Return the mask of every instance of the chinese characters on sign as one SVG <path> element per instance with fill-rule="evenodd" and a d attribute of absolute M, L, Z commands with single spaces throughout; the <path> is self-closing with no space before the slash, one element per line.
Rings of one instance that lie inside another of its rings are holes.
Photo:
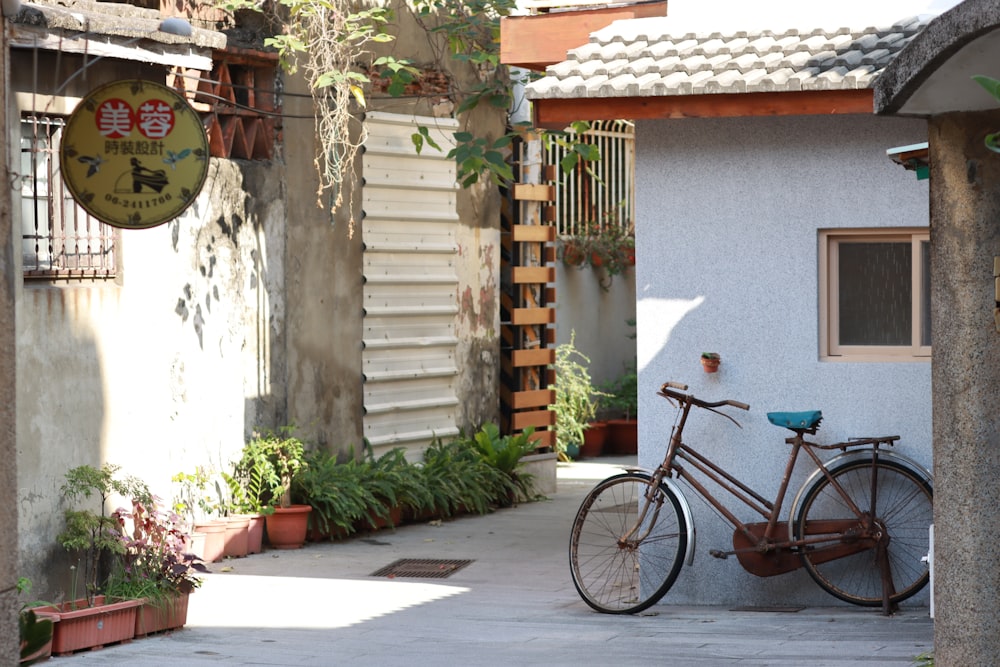
<path fill-rule="evenodd" d="M 93 216 L 111 225 L 129 229 L 149 228 L 166 222 L 178 216 L 192 203 L 204 184 L 208 162 L 208 142 L 200 117 L 177 92 L 158 83 L 135 80 L 114 82 L 96 89 L 81 101 L 68 120 L 61 147 L 61 172 L 75 200 Z"/>

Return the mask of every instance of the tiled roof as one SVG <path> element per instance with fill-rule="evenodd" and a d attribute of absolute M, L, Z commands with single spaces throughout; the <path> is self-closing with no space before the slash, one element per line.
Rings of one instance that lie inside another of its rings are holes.
<path fill-rule="evenodd" d="M 666 17 L 622 20 L 591 34 L 589 43 L 568 52 L 568 60 L 547 68 L 545 77 L 527 86 L 530 99 L 640 97 L 734 93 L 858 89 L 868 88 L 900 49 L 930 22 L 930 17 L 902 19 L 890 26 L 857 28 L 821 29 L 753 30 L 717 32 L 685 32 Z"/>

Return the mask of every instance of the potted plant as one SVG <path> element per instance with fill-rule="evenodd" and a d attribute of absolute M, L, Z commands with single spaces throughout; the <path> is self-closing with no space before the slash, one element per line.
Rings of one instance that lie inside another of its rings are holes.
<path fill-rule="evenodd" d="M 710 352 L 703 352 L 701 355 L 701 361 L 703 368 L 706 373 L 713 373 L 717 372 L 722 359 L 718 353 Z"/>
<path fill-rule="evenodd" d="M 555 374 L 555 401 L 550 407 L 556 414 L 556 450 L 561 460 L 566 460 L 570 458 L 567 452 L 571 445 L 583 444 L 585 431 L 596 415 L 596 407 L 595 398 L 602 393 L 596 390 L 593 385 L 589 371 L 590 359 L 575 347 L 575 332 L 572 331 L 570 341 L 557 346 L 554 366 Z"/>
<path fill-rule="evenodd" d="M 265 517 L 265 527 L 268 543 L 276 549 L 299 549 L 305 542 L 308 525 L 308 516 L 312 509 L 309 504 L 292 504 L 292 483 L 295 476 L 304 466 L 305 448 L 303 442 L 293 435 L 295 427 L 285 426 L 278 429 L 255 433 L 251 440 L 251 447 L 260 448 L 262 456 L 266 457 L 273 469 L 274 475 L 268 477 L 270 486 L 264 490 L 262 496 L 273 511 Z"/>
<path fill-rule="evenodd" d="M 493 423 L 485 423 L 472 439 L 472 444 L 486 463 L 503 473 L 507 482 L 499 489 L 498 500 L 501 506 L 509 506 L 531 497 L 533 476 L 520 470 L 522 464 L 521 459 L 526 455 L 535 451 L 536 447 L 533 437 L 534 427 L 528 427 L 518 434 L 509 434 L 501 436 L 499 427 Z"/>
<path fill-rule="evenodd" d="M 219 489 L 210 492 L 211 475 L 208 470 L 201 466 L 197 466 L 192 473 L 180 472 L 172 477 L 172 481 L 180 486 L 181 490 L 174 506 L 176 512 L 186 517 L 191 528 L 192 540 L 198 545 L 192 550 L 206 562 L 216 562 L 224 558 L 226 538 L 226 522 L 222 519 Z"/>
<path fill-rule="evenodd" d="M 622 222 L 617 211 L 611 211 L 604 215 L 603 220 L 580 223 L 581 233 L 561 236 L 558 255 L 567 266 L 582 268 L 588 265 L 595 269 L 600 269 L 599 283 L 605 291 L 609 289 L 615 276 L 620 275 L 635 263 L 634 225 Z"/>
<path fill-rule="evenodd" d="M 601 403 L 607 410 L 610 417 L 607 421 L 607 443 L 615 454 L 626 455 L 637 453 L 638 438 L 637 433 L 637 396 L 638 378 L 636 366 L 634 362 L 627 366 L 620 376 L 602 385 L 602 390 L 608 395 Z"/>
<path fill-rule="evenodd" d="M 365 465 L 352 459 L 342 462 L 336 456 L 324 451 L 313 451 L 305 454 L 305 465 L 301 466 L 292 481 L 292 493 L 295 501 L 313 509 L 309 519 L 311 539 L 318 540 L 345 537 L 355 531 L 362 520 L 378 507 L 384 507 L 367 487 L 364 481 L 366 474 Z"/>
<path fill-rule="evenodd" d="M 32 665 L 45 660 L 51 655 L 54 624 L 58 619 L 58 615 L 53 613 L 36 612 L 36 608 L 43 607 L 53 608 L 52 603 L 41 601 L 23 602 L 18 613 L 19 637 L 19 665 Z M 19 577 L 16 584 L 16 588 L 19 595 L 30 595 L 32 584 L 30 580 L 24 577 Z"/>
<path fill-rule="evenodd" d="M 638 407 L 638 380 L 637 363 L 635 359 L 626 365 L 621 375 L 601 385 L 604 395 L 601 400 L 602 411 L 609 417 L 608 423 L 607 443 L 615 454 L 628 455 L 637 453 L 638 441 L 637 411 Z M 629 319 L 626 323 L 631 327 L 635 327 L 635 319 Z M 633 340 L 636 336 L 634 331 L 627 336 Z"/>
<path fill-rule="evenodd" d="M 588 240 L 586 237 L 572 236 L 563 236 L 560 240 L 557 252 L 558 257 L 567 267 L 581 268 L 586 265 L 591 254 L 588 248 Z"/>
<path fill-rule="evenodd" d="M 59 621 L 55 626 L 52 651 L 57 655 L 95 646 L 131 639 L 134 634 L 136 609 L 142 600 L 107 602 L 101 593 L 107 577 L 102 570 L 102 562 L 117 563 L 125 550 L 118 536 L 117 520 L 106 512 L 106 504 L 112 494 L 149 500 L 151 496 L 145 484 L 132 476 L 119 477 L 120 467 L 106 463 L 100 469 L 87 465 L 76 467 L 67 472 L 61 489 L 65 500 L 82 503 L 96 496 L 89 507 L 66 510 L 66 527 L 57 538 L 58 542 L 71 553 L 79 553 L 85 588 L 85 597 L 67 602 L 50 609 L 58 613 Z M 80 568 L 73 567 L 73 590 L 75 598 Z"/>
<path fill-rule="evenodd" d="M 405 458 L 405 448 L 396 447 L 376 458 L 369 442 L 365 440 L 364 444 L 366 451 L 366 455 L 371 463 L 373 474 L 384 479 L 391 485 L 395 499 L 395 507 L 390 508 L 389 525 L 395 526 L 411 518 L 431 512 L 434 507 L 434 494 L 421 480 L 417 467 Z"/>
<path fill-rule="evenodd" d="M 182 627 L 186 622 L 189 595 L 200 585 L 201 581 L 197 574 L 208 571 L 201 559 L 189 551 L 190 536 L 181 517 L 174 512 L 162 510 L 156 497 L 148 500 L 133 497 L 131 511 L 121 507 L 112 514 L 118 525 L 118 536 L 123 546 L 123 552 L 106 584 L 105 594 L 108 599 L 142 599 L 143 605 L 137 610 L 135 626 L 136 636 Z"/>
<path fill-rule="evenodd" d="M 617 216 L 609 215 L 607 220 L 602 224 L 594 224 L 592 234 L 592 252 L 599 261 L 592 262 L 594 266 L 600 266 L 603 270 L 603 274 L 600 280 L 601 287 L 606 291 L 610 288 L 614 277 L 623 273 L 634 264 L 634 230 L 631 224 L 623 224 L 618 221 Z"/>
<path fill-rule="evenodd" d="M 280 485 L 280 480 L 263 440 L 259 438 L 251 438 L 244 446 L 240 460 L 236 463 L 232 474 L 222 473 L 230 494 L 230 513 L 249 517 L 247 551 L 251 554 L 261 553 L 266 515 L 273 513 L 273 507 L 268 503 L 270 490 Z"/>

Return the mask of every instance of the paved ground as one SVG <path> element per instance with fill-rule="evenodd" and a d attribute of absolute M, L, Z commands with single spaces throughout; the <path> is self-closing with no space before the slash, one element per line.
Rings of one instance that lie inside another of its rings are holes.
<path fill-rule="evenodd" d="M 549 500 L 478 517 L 467 517 L 439 524 L 413 525 L 343 542 L 309 546 L 297 551 L 271 552 L 218 564 L 191 600 L 188 626 L 181 631 L 54 660 L 54 665 L 267 665 L 450 666 L 537 665 L 554 666 L 667 664 L 672 665 L 788 665 L 817 667 L 866 663 L 874 665 L 911 665 L 916 656 L 932 648 L 933 622 L 922 612 L 910 612 L 887 618 L 877 611 L 851 607 L 809 608 L 793 613 L 730 610 L 723 607 L 658 606 L 639 616 L 611 616 L 594 613 L 577 596 L 568 573 L 566 546 L 572 517 L 587 487 L 610 472 L 606 459 L 598 463 L 560 464 L 558 493 Z M 474 562 L 443 579 L 371 577 L 373 572 L 402 558 L 469 559 Z"/>

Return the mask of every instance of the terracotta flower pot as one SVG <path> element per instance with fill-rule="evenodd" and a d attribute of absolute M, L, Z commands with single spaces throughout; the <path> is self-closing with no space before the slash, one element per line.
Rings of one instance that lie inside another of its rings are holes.
<path fill-rule="evenodd" d="M 134 637 L 137 608 L 142 604 L 143 600 L 129 600 L 106 604 L 103 596 L 96 596 L 94 607 L 88 607 L 86 599 L 63 603 L 57 607 L 41 607 L 35 612 L 58 618 L 53 627 L 52 654 L 57 655 L 64 655 L 84 649 L 92 648 L 129 640 Z"/>
<path fill-rule="evenodd" d="M 580 458 L 595 458 L 599 456 L 603 453 L 606 443 L 608 427 L 606 422 L 592 422 L 584 432 L 584 440 L 579 453 Z"/>
<path fill-rule="evenodd" d="M 584 253 L 580 246 L 570 243 L 568 243 L 563 246 L 563 251 L 562 260 L 567 266 L 578 267 L 582 265 L 586 258 Z"/>
<path fill-rule="evenodd" d="M 206 562 L 217 562 L 223 558 L 225 549 L 226 522 L 220 521 L 212 520 L 196 523 L 193 528 L 194 532 L 205 534 L 205 540 L 203 553 L 194 552 Z"/>
<path fill-rule="evenodd" d="M 249 544 L 249 529 L 250 517 L 243 515 L 235 515 L 226 518 L 225 529 L 224 556 L 229 557 L 244 557 L 248 554 Z"/>
<path fill-rule="evenodd" d="M 308 524 L 308 516 L 312 509 L 309 505 L 293 505 L 289 507 L 277 507 L 274 513 L 266 516 L 266 525 L 267 539 L 270 546 L 276 549 L 298 549 L 305 543 Z"/>
<path fill-rule="evenodd" d="M 612 453 L 618 455 L 631 455 L 637 453 L 638 445 L 637 420 L 633 419 L 608 420 L 608 429 L 605 447 Z"/>
<path fill-rule="evenodd" d="M 701 361 L 703 368 L 706 373 L 714 373 L 718 371 L 721 359 L 717 354 L 709 357 L 703 356 L 701 357 Z"/>
<path fill-rule="evenodd" d="M 188 603 L 189 593 L 179 593 L 174 596 L 168 596 L 156 602 L 145 601 L 137 610 L 135 625 L 135 637 L 141 637 L 154 633 L 183 627 L 186 623 L 188 611 Z"/>
<path fill-rule="evenodd" d="M 263 549 L 263 541 L 265 525 L 265 517 L 262 515 L 249 515 L 248 536 L 248 554 L 254 554 L 261 553 Z"/>

